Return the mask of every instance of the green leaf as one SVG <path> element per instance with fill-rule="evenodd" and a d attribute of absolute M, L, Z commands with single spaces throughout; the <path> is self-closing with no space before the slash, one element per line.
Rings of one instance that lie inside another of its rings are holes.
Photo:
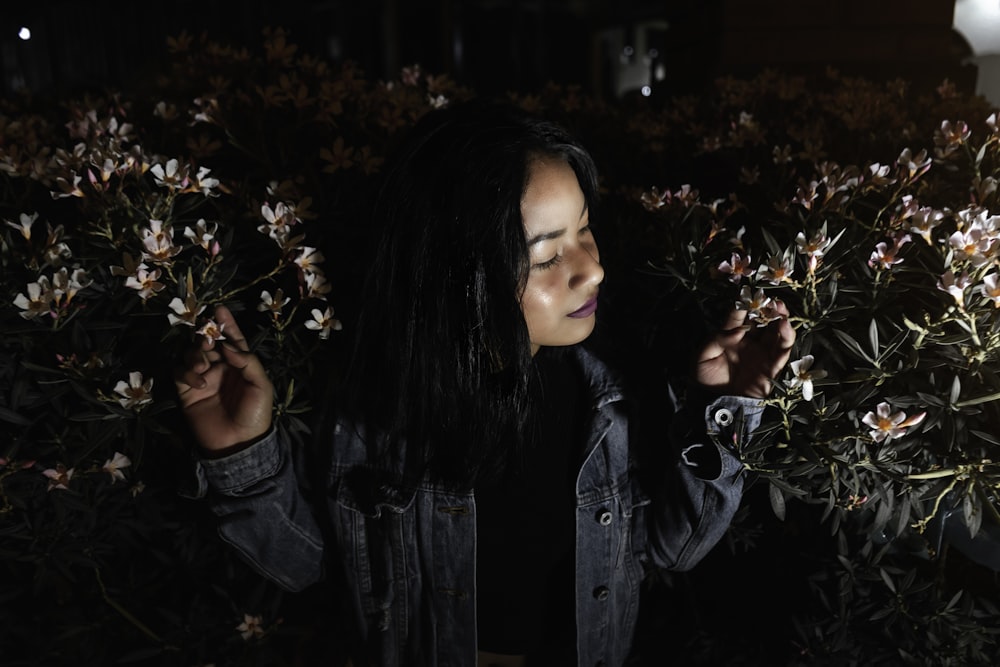
<path fill-rule="evenodd" d="M 947 404 L 940 397 L 922 392 L 918 391 L 916 394 L 918 398 L 920 398 L 923 403 L 929 406 L 938 407 L 943 407 Z"/>
<path fill-rule="evenodd" d="M 868 332 L 872 353 L 872 359 L 877 359 L 879 356 L 879 334 L 876 320 L 873 318 L 870 323 Z"/>
<path fill-rule="evenodd" d="M 858 342 L 845 332 L 835 328 L 832 333 L 852 352 L 856 355 L 864 359 L 870 363 L 874 364 L 874 360 L 864 351 Z"/>
<path fill-rule="evenodd" d="M 975 164 L 977 167 L 981 164 L 985 154 L 989 142 L 985 142 L 979 149 L 976 154 L 975 160 Z"/>
<path fill-rule="evenodd" d="M 782 251 L 780 246 L 774 237 L 765 226 L 761 226 L 760 232 L 767 246 L 769 252 L 773 255 L 780 255 Z"/>
<path fill-rule="evenodd" d="M 952 402 L 954 406 L 959 408 L 1000 400 L 1000 392 L 961 401 L 957 401 L 953 400 Z M 956 376 L 955 380 L 958 381 L 958 377 Z"/>
<path fill-rule="evenodd" d="M 982 512 L 976 498 L 970 493 L 966 493 L 963 498 L 962 508 L 964 521 L 969 532 L 970 538 L 975 538 L 981 526 L 982 518 Z"/>
<path fill-rule="evenodd" d="M 949 399 L 949 404 L 953 405 L 953 406 L 957 405 L 958 400 L 960 396 L 961 388 L 961 383 L 960 379 L 958 375 L 956 375 L 953 380 L 950 392 Z"/>
<path fill-rule="evenodd" d="M 891 516 L 893 502 L 887 497 L 875 501 L 877 502 L 875 516 L 872 529 L 873 533 L 878 534 L 883 532 Z"/>
<path fill-rule="evenodd" d="M 880 576 L 891 592 L 896 593 L 897 591 L 896 587 L 890 576 L 887 571 L 883 568 L 879 568 L 879 572 Z"/>
<path fill-rule="evenodd" d="M 0 406 L 0 420 L 2 420 L 20 426 L 30 426 L 31 421 L 19 414 L 7 408 Z"/>
<path fill-rule="evenodd" d="M 996 446 L 1000 446 L 1000 439 L 998 439 L 992 435 L 975 429 L 970 429 L 970 433 L 987 442 Z"/>
<path fill-rule="evenodd" d="M 786 516 L 786 504 L 783 492 L 779 487 L 772 483 L 769 486 L 769 493 L 770 503 L 775 515 L 779 520 L 784 521 Z"/>

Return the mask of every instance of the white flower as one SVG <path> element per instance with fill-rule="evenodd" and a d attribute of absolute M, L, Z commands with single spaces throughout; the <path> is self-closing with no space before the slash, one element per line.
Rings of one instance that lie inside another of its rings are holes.
<path fill-rule="evenodd" d="M 798 249 L 799 253 L 806 255 L 808 259 L 808 266 L 811 273 L 815 270 L 824 254 L 831 244 L 831 240 L 827 238 L 825 229 L 817 232 L 807 239 L 805 232 L 799 232 L 795 238 L 795 242 Z"/>
<path fill-rule="evenodd" d="M 302 247 L 299 254 L 294 261 L 304 273 L 311 273 L 322 272 L 318 265 L 325 259 L 320 251 L 315 248 L 309 247 Z"/>
<path fill-rule="evenodd" d="M 51 195 L 53 199 L 60 199 L 70 197 L 84 198 L 85 194 L 79 186 L 82 180 L 81 176 L 74 174 L 72 178 L 72 184 L 63 177 L 56 177 L 56 184 L 60 187 L 61 191 L 51 191 Z"/>
<path fill-rule="evenodd" d="M 791 362 L 790 366 L 793 376 L 790 380 L 786 380 L 785 383 L 790 389 L 801 387 L 802 395 L 804 400 L 809 401 L 813 399 L 813 380 L 817 380 L 826 377 L 826 371 L 818 370 L 812 371 L 810 370 L 814 361 L 813 355 L 805 355 L 801 359 Z"/>
<path fill-rule="evenodd" d="M 55 469 L 50 468 L 43 471 L 42 474 L 50 480 L 47 489 L 49 491 L 56 489 L 67 490 L 70 481 L 74 473 L 74 469 L 66 469 L 64 465 L 58 464 Z"/>
<path fill-rule="evenodd" d="M 244 614 L 243 622 L 236 627 L 237 630 L 245 641 L 262 636 L 264 632 L 262 625 L 262 618 L 256 615 Z"/>
<path fill-rule="evenodd" d="M 119 452 L 115 452 L 112 459 L 107 460 L 102 467 L 102 470 L 110 474 L 112 483 L 118 480 L 124 480 L 124 474 L 121 469 L 131 466 L 131 460 L 126 456 Z"/>
<path fill-rule="evenodd" d="M 960 276 L 956 277 L 951 269 L 941 276 L 937 286 L 939 290 L 945 291 L 952 295 L 960 309 L 964 307 L 964 290 L 970 285 L 970 278 L 967 273 L 963 272 Z"/>
<path fill-rule="evenodd" d="M 150 171 L 153 175 L 157 185 L 173 189 L 182 189 L 187 186 L 188 180 L 187 171 L 186 167 L 179 167 L 178 159 L 171 159 L 167 162 L 165 171 L 161 164 L 156 164 L 151 167 Z"/>
<path fill-rule="evenodd" d="M 728 274 L 730 282 L 738 284 L 744 277 L 752 277 L 755 272 L 750 265 L 752 260 L 749 254 L 744 257 L 739 253 L 732 253 L 730 261 L 723 261 L 718 267 L 719 273 Z"/>
<path fill-rule="evenodd" d="M 766 281 L 773 285 L 778 285 L 784 282 L 790 282 L 794 268 L 794 258 L 790 255 L 781 255 L 773 254 L 768 257 L 767 263 L 760 266 L 757 271 L 759 279 Z"/>
<path fill-rule="evenodd" d="M 64 266 L 53 275 L 52 281 L 54 294 L 57 305 L 62 302 L 62 297 L 65 296 L 65 304 L 69 304 L 77 293 L 91 284 L 92 280 L 87 275 L 86 271 L 80 268 L 75 269 L 71 275 Z"/>
<path fill-rule="evenodd" d="M 901 411 L 892 413 L 889 403 L 882 401 L 876 408 L 876 412 L 868 412 L 861 421 L 872 429 L 868 434 L 877 442 L 887 442 L 892 439 L 902 437 L 906 432 L 906 428 L 921 423 L 927 414 L 922 412 L 909 418 Z"/>
<path fill-rule="evenodd" d="M 879 242 L 876 246 L 869 259 L 868 263 L 871 268 L 889 269 L 893 266 L 902 262 L 903 258 L 898 255 L 903 245 L 911 241 L 910 234 L 898 233 L 890 246 L 887 242 Z"/>
<path fill-rule="evenodd" d="M 144 263 L 140 263 L 135 269 L 135 274 L 127 276 L 125 284 L 126 286 L 136 290 L 144 302 L 156 293 L 163 290 L 165 286 L 163 283 L 157 282 L 161 274 L 160 269 L 155 269 L 150 271 Z"/>
<path fill-rule="evenodd" d="M 31 228 L 33 224 L 38 217 L 37 213 L 30 216 L 22 212 L 19 216 L 19 224 L 9 221 L 4 221 L 7 225 L 19 231 L 24 238 L 26 240 L 30 241 L 31 235 Z"/>
<path fill-rule="evenodd" d="M 749 286 L 744 285 L 741 290 L 740 298 L 735 305 L 737 309 L 748 311 L 747 319 L 756 322 L 757 326 L 764 326 L 775 318 L 774 309 L 774 302 L 772 298 L 766 296 L 763 289 L 758 288 L 754 293 Z"/>
<path fill-rule="evenodd" d="M 200 246 L 207 251 L 210 251 L 211 243 L 215 236 L 218 227 L 217 223 L 209 223 L 203 219 L 199 219 L 194 228 L 190 227 L 185 227 L 184 232 L 184 236 L 189 239 L 195 244 Z"/>
<path fill-rule="evenodd" d="M 328 338 L 332 330 L 342 330 L 342 323 L 333 317 L 333 313 L 332 308 L 328 307 L 323 311 L 314 308 L 311 312 L 313 319 L 305 322 L 306 328 L 319 331 L 319 337 L 324 340 Z"/>
<path fill-rule="evenodd" d="M 119 381 L 113 391 L 122 397 L 117 400 L 121 406 L 127 409 L 139 409 L 152 402 L 151 390 L 154 382 L 153 378 L 144 381 L 141 372 L 135 371 L 129 373 L 129 382 Z"/>
<path fill-rule="evenodd" d="M 990 260 L 990 251 L 993 239 L 984 233 L 984 229 L 978 225 L 971 227 L 965 231 L 956 231 L 948 239 L 950 246 L 965 259 L 969 260 L 974 267 L 982 266 Z"/>
<path fill-rule="evenodd" d="M 284 297 L 283 291 L 279 287 L 273 296 L 266 290 L 262 291 L 261 296 L 261 302 L 257 307 L 258 312 L 266 312 L 270 311 L 276 319 L 280 316 L 282 307 L 291 301 L 289 297 Z"/>
<path fill-rule="evenodd" d="M 19 315 L 25 319 L 33 319 L 51 313 L 52 303 L 55 296 L 48 278 L 41 275 L 36 282 L 28 283 L 26 290 L 27 294 L 18 294 L 12 303 L 23 311 Z"/>
<path fill-rule="evenodd" d="M 213 196 L 213 190 L 219 186 L 220 183 L 219 179 L 207 177 L 211 170 L 205 167 L 200 167 L 194 180 L 195 180 L 194 187 L 202 192 L 202 194 L 206 196 Z"/>
<path fill-rule="evenodd" d="M 312 298 L 325 299 L 325 295 L 330 292 L 331 286 L 322 273 L 315 272 L 305 273 L 304 277 L 307 289 L 306 294 L 306 298 Z"/>
<path fill-rule="evenodd" d="M 291 227 L 301 222 L 296 216 L 294 207 L 279 201 L 273 209 L 266 203 L 261 206 L 261 215 L 267 224 L 258 227 L 258 231 L 266 234 L 280 245 L 284 246 L 290 237 Z"/>
<path fill-rule="evenodd" d="M 641 202 L 645 209 L 649 211 L 654 211 L 665 206 L 671 202 L 673 196 L 669 189 L 660 192 L 658 187 L 653 186 L 649 192 L 644 192 L 641 196 Z"/>
<path fill-rule="evenodd" d="M 983 283 L 982 287 L 984 296 L 992 300 L 995 308 L 1000 308 L 1000 285 L 998 285 L 998 273 L 991 273 L 983 277 Z"/>
<path fill-rule="evenodd" d="M 222 325 L 217 324 L 213 319 L 209 319 L 203 326 L 198 329 L 196 333 L 205 337 L 212 341 L 226 340 L 226 338 L 223 334 L 224 324 Z"/>
<path fill-rule="evenodd" d="M 869 173 L 868 181 L 874 185 L 881 186 L 887 185 L 895 182 L 895 179 L 889 177 L 891 167 L 888 165 L 882 165 L 876 162 L 869 165 L 868 169 Z"/>
<path fill-rule="evenodd" d="M 161 264 L 170 263 L 173 257 L 180 252 L 181 248 L 174 246 L 172 238 L 172 231 L 169 225 L 164 225 L 163 221 L 150 219 L 149 227 L 142 230 L 142 241 L 144 249 L 142 254 L 143 258 Z"/>
<path fill-rule="evenodd" d="M 178 297 L 173 298 L 169 304 L 169 308 L 175 312 L 167 313 L 168 319 L 171 326 L 182 325 L 193 327 L 199 314 L 205 310 L 206 306 L 199 303 L 197 299 L 193 294 L 189 293 L 183 301 Z"/>
<path fill-rule="evenodd" d="M 149 267 L 142 262 L 138 262 L 128 253 L 123 253 L 123 266 L 111 265 L 110 268 L 111 274 L 115 276 L 135 276 L 139 268 L 146 269 Z"/>
<path fill-rule="evenodd" d="M 928 155 L 926 150 L 922 150 L 914 157 L 910 148 L 904 148 L 897 159 L 896 164 L 902 175 L 911 179 L 915 178 L 926 172 L 931 167 L 932 159 Z"/>
<path fill-rule="evenodd" d="M 45 264 L 55 267 L 59 267 L 64 259 L 69 259 L 72 255 L 69 246 L 61 240 L 64 233 L 64 226 L 58 225 L 55 229 L 49 226 L 47 240 L 45 246 L 44 254 Z"/>

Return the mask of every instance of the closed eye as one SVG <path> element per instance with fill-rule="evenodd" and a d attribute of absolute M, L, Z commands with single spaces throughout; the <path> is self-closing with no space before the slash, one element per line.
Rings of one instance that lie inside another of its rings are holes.
<path fill-rule="evenodd" d="M 563 257 L 560 253 L 548 260 L 534 265 L 533 264 L 533 268 L 541 270 L 549 269 L 555 266 L 562 261 Z"/>

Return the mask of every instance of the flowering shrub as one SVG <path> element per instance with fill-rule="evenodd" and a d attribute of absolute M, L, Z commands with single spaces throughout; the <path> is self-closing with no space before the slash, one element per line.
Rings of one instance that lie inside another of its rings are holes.
<path fill-rule="evenodd" d="M 350 261 L 331 268 L 320 245 L 331 246 L 333 259 L 358 253 L 356 245 L 330 243 L 330 238 L 359 236 L 352 215 L 363 208 L 363 182 L 378 170 L 387 141 L 426 110 L 463 91 L 410 67 L 398 82 L 368 82 L 350 65 L 334 68 L 296 52 L 280 30 L 267 34 L 262 57 L 182 36 L 170 42 L 174 59 L 155 91 L 144 95 L 96 94 L 68 100 L 8 103 L 2 111 L 0 230 L 0 379 L 0 547 L 5 585 L 0 652 L 5 658 L 102 665 L 121 659 L 157 658 L 182 664 L 228 659 L 244 665 L 248 655 L 268 656 L 266 637 L 281 630 L 280 593 L 243 566 L 213 539 L 210 519 L 175 490 L 195 491 L 188 433 L 175 404 L 171 369 L 195 335 L 224 340 L 228 332 L 213 320 L 213 306 L 224 303 L 240 314 L 250 345 L 267 364 L 276 388 L 275 423 L 301 444 L 309 430 L 306 414 L 339 370 L 336 332 L 342 328 L 332 282 L 351 277 Z M 45 599 L 35 615 L 23 613 Z"/>
<path fill-rule="evenodd" d="M 706 310 L 720 298 L 747 310 L 751 329 L 771 320 L 775 299 L 786 302 L 799 335 L 792 363 L 776 385 L 762 431 L 744 455 L 749 469 L 767 486 L 772 511 L 783 520 L 791 502 L 813 504 L 835 539 L 812 580 L 818 604 L 803 622 L 802 655 L 868 664 L 988 664 L 996 649 L 992 573 L 1000 569 L 997 557 L 1000 399 L 1000 293 L 997 288 L 1000 247 L 997 183 L 1000 172 L 1000 131 L 997 113 L 975 99 L 963 111 L 976 116 L 938 120 L 935 126 L 916 115 L 898 113 L 884 138 L 880 121 L 864 125 L 841 106 L 803 104 L 805 92 L 787 90 L 795 81 L 770 81 L 784 89 L 760 88 L 757 99 L 746 93 L 714 110 L 729 122 L 700 132 L 702 156 L 735 165 L 726 195 L 699 196 L 696 182 L 648 188 L 639 199 L 655 222 L 651 231 L 662 254 L 652 267 Z M 746 110 L 777 97 L 805 107 L 767 118 Z M 931 114 L 958 102 L 946 84 L 922 109 Z M 852 153 L 854 132 L 872 138 L 880 154 Z M 983 571 L 982 581 L 970 587 L 954 568 Z M 824 136 L 816 128 L 840 124 L 847 133 Z M 837 100 L 859 103 L 866 92 Z M 891 85 L 881 94 L 902 101 Z"/>
<path fill-rule="evenodd" d="M 371 81 L 354 67 L 301 55 L 280 29 L 267 32 L 260 54 L 182 35 L 169 42 L 170 61 L 147 91 L 82 95 L 71 99 L 6 101 L 0 109 L 0 495 L 0 654 L 15 664 L 313 664 L 341 659 L 338 603 L 309 593 L 286 599 L 218 542 L 203 505 L 191 499 L 190 439 L 173 397 L 172 365 L 195 334 L 223 340 L 228 333 L 212 319 L 215 304 L 231 307 L 275 382 L 275 423 L 305 448 L 314 410 L 340 372 L 356 303 L 357 260 L 372 183 L 396 134 L 428 110 L 473 93 L 414 65 L 389 82 Z M 798 624 L 779 633 L 804 656 L 843 661 L 908 660 L 915 664 L 974 664 L 990 653 L 998 613 L 982 590 L 963 586 L 943 557 L 954 543 L 961 562 L 978 563 L 969 543 L 996 525 L 998 356 L 998 135 L 994 110 L 947 88 L 923 98 L 898 81 L 885 85 L 831 75 L 819 86 L 767 72 L 753 81 L 721 80 L 710 94 L 657 105 L 602 102 L 564 85 L 510 95 L 517 103 L 561 121 L 582 136 L 601 164 L 606 199 L 601 240 L 612 300 L 654 347 L 676 329 L 676 308 L 741 304 L 754 328 L 771 319 L 773 299 L 786 300 L 799 333 L 794 359 L 776 386 L 765 426 L 744 456 L 773 513 L 802 532 L 829 532 L 832 543 L 811 553 L 813 595 Z M 761 509 L 752 503 L 732 533 L 748 545 Z M 679 348 L 661 344 L 665 367 Z"/>

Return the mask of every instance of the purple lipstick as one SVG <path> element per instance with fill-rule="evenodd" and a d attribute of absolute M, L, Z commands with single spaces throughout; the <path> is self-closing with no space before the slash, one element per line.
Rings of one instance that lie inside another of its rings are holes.
<path fill-rule="evenodd" d="M 568 317 L 577 318 L 586 318 L 594 314 L 597 309 L 597 297 L 596 295 L 590 299 L 580 308 L 568 314 Z"/>

